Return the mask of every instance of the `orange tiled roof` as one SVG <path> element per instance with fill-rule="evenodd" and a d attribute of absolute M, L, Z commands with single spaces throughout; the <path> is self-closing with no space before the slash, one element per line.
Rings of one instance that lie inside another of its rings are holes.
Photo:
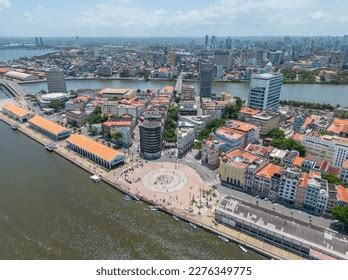
<path fill-rule="evenodd" d="M 337 199 L 340 201 L 342 201 L 348 204 L 348 188 L 344 188 L 344 187 L 340 185 L 336 187 L 337 191 Z"/>
<path fill-rule="evenodd" d="M 336 134 L 338 134 L 342 132 L 348 132 L 348 120 L 344 119 L 341 119 L 335 118 L 332 123 L 327 130 L 327 131 L 332 132 Z"/>
<path fill-rule="evenodd" d="M 132 122 L 130 121 L 107 121 L 109 122 L 104 122 L 103 125 L 108 126 L 131 126 Z"/>
<path fill-rule="evenodd" d="M 268 163 L 265 167 L 260 170 L 256 175 L 261 177 L 265 177 L 266 178 L 271 179 L 274 174 L 281 174 L 283 172 L 284 168 L 281 166 L 276 165 L 271 163 Z"/>
<path fill-rule="evenodd" d="M 216 133 L 224 135 L 227 138 L 234 139 L 238 139 L 242 137 L 243 137 L 244 133 L 237 131 L 234 129 L 226 127 L 220 127 L 216 132 Z"/>
<path fill-rule="evenodd" d="M 68 129 L 51 121 L 44 118 L 40 116 L 35 116 L 29 120 L 29 123 L 39 127 L 53 134 L 57 135 L 62 132 L 67 131 Z"/>
<path fill-rule="evenodd" d="M 306 188 L 308 185 L 309 174 L 305 172 L 302 172 L 301 175 L 299 182 L 299 187 Z"/>
<path fill-rule="evenodd" d="M 345 160 L 343 163 L 342 168 L 344 169 L 348 169 L 348 160 Z"/>
<path fill-rule="evenodd" d="M 98 156 L 103 159 L 107 161 L 111 161 L 118 156 L 123 155 L 123 154 L 118 151 L 108 147 L 89 138 L 85 136 L 81 135 L 73 134 L 66 141 L 77 146 L 93 154 Z"/>
<path fill-rule="evenodd" d="M 307 117 L 304 122 L 302 126 L 303 127 L 305 128 L 309 125 L 314 122 L 314 119 L 311 117 Z"/>
<path fill-rule="evenodd" d="M 228 158 L 232 159 L 238 157 L 244 158 L 245 159 L 250 163 L 254 162 L 255 160 L 259 159 L 258 157 L 248 151 L 241 149 L 235 149 L 231 151 L 225 154 L 227 155 L 224 155 Z"/>
<path fill-rule="evenodd" d="M 240 113 L 250 114 L 251 115 L 255 115 L 261 112 L 260 110 L 255 109 L 248 107 L 243 107 L 240 111 Z"/>
<path fill-rule="evenodd" d="M 15 105 L 15 104 L 8 102 L 4 104 L 3 108 L 19 117 L 24 117 L 30 113 L 29 111 L 25 109 Z"/>
<path fill-rule="evenodd" d="M 239 121 L 235 120 L 234 120 L 230 122 L 232 123 L 230 124 L 232 124 L 234 129 L 239 130 L 243 132 L 247 132 L 249 131 L 258 128 L 255 125 L 244 122 Z"/>
<path fill-rule="evenodd" d="M 298 133 L 294 133 L 291 137 L 294 141 L 302 142 L 304 138 L 304 135 Z"/>

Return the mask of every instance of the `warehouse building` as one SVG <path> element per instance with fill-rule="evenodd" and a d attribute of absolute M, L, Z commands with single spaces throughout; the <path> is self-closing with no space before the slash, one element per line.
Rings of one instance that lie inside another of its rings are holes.
<path fill-rule="evenodd" d="M 55 123 L 44 118 L 39 116 L 35 116 L 28 121 L 30 125 L 31 128 L 36 130 L 53 140 L 58 141 L 63 139 L 69 136 L 70 134 L 70 130 L 62 126 Z"/>
<path fill-rule="evenodd" d="M 112 169 L 115 166 L 124 162 L 125 158 L 124 154 L 116 150 L 106 146 L 91 139 L 85 136 L 73 134 L 67 140 L 67 146 L 72 150 L 95 162 L 104 167 L 108 169 Z"/>
<path fill-rule="evenodd" d="M 4 114 L 22 123 L 27 121 L 34 115 L 27 110 L 16 105 L 12 103 L 9 102 L 4 104 L 2 109 Z"/>

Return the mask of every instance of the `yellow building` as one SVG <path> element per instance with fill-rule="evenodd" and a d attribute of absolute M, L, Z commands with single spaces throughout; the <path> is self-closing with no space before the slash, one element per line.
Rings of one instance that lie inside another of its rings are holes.
<path fill-rule="evenodd" d="M 221 154 L 222 158 L 220 163 L 219 172 L 220 179 L 223 185 L 230 187 L 242 188 L 245 186 L 246 176 L 246 170 L 249 165 L 254 164 L 260 166 L 265 163 L 265 160 L 249 152 L 242 149 L 235 149 L 225 154 Z"/>

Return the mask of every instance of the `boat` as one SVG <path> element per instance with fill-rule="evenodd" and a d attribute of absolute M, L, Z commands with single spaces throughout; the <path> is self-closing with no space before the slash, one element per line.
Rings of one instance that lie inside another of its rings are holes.
<path fill-rule="evenodd" d="M 222 236 L 218 235 L 218 237 L 221 241 L 225 242 L 229 242 L 230 241 L 226 238 Z"/>
<path fill-rule="evenodd" d="M 179 221 L 180 219 L 176 216 L 174 215 L 172 216 L 174 220 Z"/>
<path fill-rule="evenodd" d="M 194 224 L 190 222 L 189 224 L 193 229 L 197 229 L 198 227 Z"/>
<path fill-rule="evenodd" d="M 246 248 L 241 245 L 239 245 L 240 250 L 245 253 L 249 252 L 248 251 Z"/>
<path fill-rule="evenodd" d="M 13 130 L 17 130 L 19 126 L 18 124 L 12 124 L 11 127 Z"/>
<path fill-rule="evenodd" d="M 97 175 L 93 175 L 89 177 L 91 178 L 90 179 L 95 182 L 96 182 L 96 183 L 101 181 L 101 177 Z"/>
<path fill-rule="evenodd" d="M 134 198 L 128 195 L 125 195 L 123 198 L 123 200 L 128 201 L 132 201 L 133 199 Z"/>
<path fill-rule="evenodd" d="M 134 200 L 139 201 L 140 201 L 140 199 L 134 195 L 132 196 Z"/>
<path fill-rule="evenodd" d="M 56 147 L 54 143 L 50 142 L 46 144 L 45 145 L 46 150 L 51 151 L 53 151 Z"/>
<path fill-rule="evenodd" d="M 152 211 L 156 212 L 159 211 L 158 207 L 156 206 L 149 206 L 149 210 Z"/>

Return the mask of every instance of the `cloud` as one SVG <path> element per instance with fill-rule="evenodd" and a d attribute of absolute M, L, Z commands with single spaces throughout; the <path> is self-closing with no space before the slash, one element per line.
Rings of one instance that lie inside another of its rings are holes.
<path fill-rule="evenodd" d="M 0 0 L 0 11 L 1 11 L 11 6 L 11 4 L 10 0 Z"/>
<path fill-rule="evenodd" d="M 24 18 L 25 22 L 30 23 L 44 23 L 46 24 L 51 22 L 53 20 L 48 16 L 47 16 L 44 10 L 44 7 L 40 5 L 37 5 L 33 10 L 29 12 L 29 11 L 24 12 Z"/>
<path fill-rule="evenodd" d="M 172 11 L 162 8 L 152 10 L 144 8 L 140 9 L 129 0 L 116 0 L 114 1 L 108 1 L 85 10 L 75 18 L 75 23 L 84 27 L 99 28 L 112 28 L 114 32 L 123 28 L 131 28 L 139 30 L 155 32 L 161 32 L 174 30 L 187 31 L 203 30 L 205 28 L 212 29 L 237 31 L 233 28 L 247 26 L 258 28 L 272 24 L 281 24 L 285 25 L 298 24 L 298 20 L 296 16 L 300 15 L 298 11 L 302 9 L 307 9 L 314 5 L 313 0 L 294 0 L 290 1 L 268 0 L 218 0 L 202 8 L 197 8 L 189 10 L 182 10 Z"/>
<path fill-rule="evenodd" d="M 343 23 L 348 22 L 348 17 L 346 16 L 340 16 L 336 14 L 335 15 L 319 11 L 315 12 L 310 15 L 310 20 L 314 21 L 312 22 L 325 23 Z"/>

